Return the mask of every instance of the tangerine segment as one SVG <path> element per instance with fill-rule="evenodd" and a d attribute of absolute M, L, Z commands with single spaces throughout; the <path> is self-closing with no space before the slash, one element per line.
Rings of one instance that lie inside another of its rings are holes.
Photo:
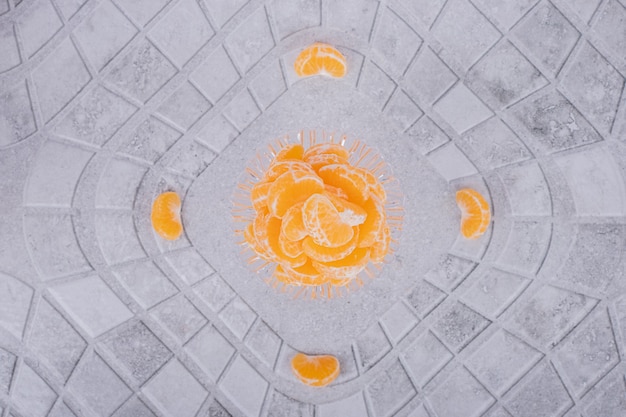
<path fill-rule="evenodd" d="M 330 262 L 322 262 L 312 261 L 313 266 L 321 273 L 327 276 L 331 277 L 331 281 L 336 280 L 339 282 L 349 279 L 355 278 L 359 273 L 365 269 L 370 259 L 370 248 L 357 248 L 347 256 L 339 260 Z"/>
<path fill-rule="evenodd" d="M 344 76 L 346 72 L 346 58 L 337 50 L 329 45 L 321 43 L 315 43 L 305 49 L 299 54 L 294 63 L 294 68 L 298 76 L 303 77 L 316 75 L 320 74 L 340 78 Z"/>
<path fill-rule="evenodd" d="M 348 200 L 357 204 L 362 205 L 367 199 L 369 195 L 367 188 L 367 184 L 360 173 L 353 167 L 349 165 L 337 164 L 323 166 L 319 171 L 318 174 L 326 184 L 342 189 L 348 196 Z"/>
<path fill-rule="evenodd" d="M 349 159 L 350 155 L 349 151 L 343 146 L 335 143 L 320 143 L 310 147 L 304 152 L 303 159 L 305 162 L 309 163 L 310 159 L 317 156 L 324 155 L 334 155 L 342 159 L 347 161 Z"/>
<path fill-rule="evenodd" d="M 371 247 L 375 242 L 386 222 L 382 204 L 380 202 L 375 196 L 371 196 L 362 207 L 366 211 L 367 216 L 364 223 L 359 226 L 360 232 L 360 238 L 359 247 Z"/>
<path fill-rule="evenodd" d="M 310 386 L 321 387 L 326 386 L 336 379 L 340 372 L 340 364 L 337 358 L 331 355 L 318 355 L 312 356 L 301 353 L 297 353 L 291 360 L 291 367 L 293 372 L 298 379 L 305 384 Z"/>
<path fill-rule="evenodd" d="M 322 154 L 316 155 L 311 157 L 306 161 L 317 174 L 321 168 L 327 165 L 336 164 L 349 164 L 348 160 L 334 154 Z"/>
<path fill-rule="evenodd" d="M 282 232 L 286 238 L 292 241 L 300 241 L 308 235 L 303 221 L 302 212 L 303 202 L 291 206 L 282 219 Z"/>
<path fill-rule="evenodd" d="M 253 225 L 252 232 L 256 242 L 257 252 L 263 259 L 273 262 L 277 261 L 276 257 L 269 247 L 268 226 L 269 219 L 271 217 L 267 209 L 260 210 L 252 223 Z"/>
<path fill-rule="evenodd" d="M 301 251 L 299 255 L 293 256 L 288 255 L 282 248 L 280 244 L 281 220 L 272 216 L 267 222 L 267 238 L 268 246 L 271 252 L 281 265 L 292 267 L 299 267 L 305 264 L 309 258 Z"/>
<path fill-rule="evenodd" d="M 244 232 L 244 236 L 245 240 L 252 250 L 261 258 L 266 260 L 270 259 L 269 255 L 265 252 L 264 248 L 257 242 L 254 232 L 254 228 L 253 223 L 249 223 Z"/>
<path fill-rule="evenodd" d="M 183 229 L 180 212 L 181 212 L 181 200 L 177 193 L 173 192 L 165 192 L 156 197 L 152 205 L 151 220 L 153 228 L 158 235 L 167 240 L 175 240 L 181 236 Z"/>
<path fill-rule="evenodd" d="M 274 181 L 281 175 L 288 172 L 302 171 L 313 175 L 317 175 L 308 164 L 302 161 L 294 160 L 286 160 L 272 163 L 266 172 L 264 178 L 265 181 L 270 182 Z"/>
<path fill-rule="evenodd" d="M 303 160 L 304 148 L 301 144 L 295 143 L 297 144 L 289 144 L 280 149 L 280 150 L 275 157 L 273 161 L 297 160 Z"/>
<path fill-rule="evenodd" d="M 490 209 L 489 205 L 482 195 L 475 190 L 471 189 L 461 189 L 456 194 L 456 202 L 462 214 L 460 230 L 463 236 L 468 239 L 475 239 L 483 235 L 487 229 L 491 219 Z"/>
<path fill-rule="evenodd" d="M 268 208 L 274 217 L 282 218 L 288 210 L 290 208 L 297 203 L 305 201 L 312 195 L 323 192 L 324 185 L 321 179 L 314 174 L 312 175 L 306 172 L 300 171 L 289 171 L 278 177 L 272 184 L 269 190 L 268 199 Z"/>
<path fill-rule="evenodd" d="M 385 203 L 387 198 L 385 189 L 380 182 L 375 176 L 374 174 L 366 169 L 362 168 L 357 168 L 357 170 L 364 178 L 368 188 L 370 194 L 373 194 L 377 196 L 381 202 Z"/>
<path fill-rule="evenodd" d="M 330 262 L 342 259 L 352 253 L 357 246 L 358 240 L 358 228 L 354 227 L 354 236 L 349 242 L 344 245 L 338 247 L 332 248 L 327 247 L 316 244 L 310 236 L 305 237 L 301 243 L 301 247 L 306 255 L 313 261 L 324 262 Z"/>
<path fill-rule="evenodd" d="M 303 241 L 301 240 L 297 241 L 293 241 L 287 238 L 281 229 L 278 241 L 279 246 L 282 251 L 288 256 L 292 258 L 296 258 L 301 255 L 304 251 L 303 246 Z"/>
<path fill-rule="evenodd" d="M 341 189 L 340 188 L 325 184 L 324 188 L 327 195 L 330 193 L 331 194 L 335 196 L 343 199 L 346 200 L 348 199 L 348 195 Z"/>
<path fill-rule="evenodd" d="M 367 216 L 367 212 L 360 206 L 356 204 L 350 202 L 345 199 L 336 196 L 332 193 L 325 192 L 325 194 L 331 201 L 339 213 L 340 217 L 343 221 L 351 226 L 357 226 L 365 222 Z"/>
<path fill-rule="evenodd" d="M 384 259 L 389 250 L 389 247 L 391 239 L 391 235 L 390 230 L 388 225 L 386 225 L 382 228 L 381 232 L 375 242 L 371 247 L 370 258 L 371 263 L 381 263 Z"/>
<path fill-rule="evenodd" d="M 278 264 L 275 269 L 274 273 L 274 277 L 280 282 L 284 284 L 291 285 L 299 285 L 292 276 L 290 276 L 280 264 Z"/>
<path fill-rule="evenodd" d="M 303 221 L 307 232 L 312 238 L 315 243 L 322 246 L 333 248 L 344 245 L 350 241 L 354 234 L 353 228 L 348 224 L 343 222 L 338 211 L 329 199 L 324 194 L 313 194 L 304 203 L 302 210 Z"/>
<path fill-rule="evenodd" d="M 323 274 L 315 267 L 309 258 L 304 265 L 293 268 L 286 266 L 282 266 L 291 279 L 299 285 L 310 286 L 317 286 L 325 284 L 330 281 L 330 277 Z"/>
<path fill-rule="evenodd" d="M 269 193 L 269 189 L 272 183 L 264 181 L 260 181 L 253 186 L 250 192 L 250 196 L 253 206 L 256 211 L 259 211 L 267 207 L 267 198 Z"/>

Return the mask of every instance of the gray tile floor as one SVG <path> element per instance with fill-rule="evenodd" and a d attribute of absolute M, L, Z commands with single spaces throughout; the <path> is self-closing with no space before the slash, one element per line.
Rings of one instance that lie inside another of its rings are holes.
<path fill-rule="evenodd" d="M 619 417 L 626 415 L 625 355 L 626 343 L 626 111 L 626 2 L 622 0 L 343 0 L 0 0 L 0 416 L 242 416 Z M 302 129 L 336 130 L 375 146 L 392 167 L 405 195 L 405 228 L 394 260 L 360 291 L 335 300 L 295 300 L 270 288 L 241 261 L 230 221 L 229 198 L 248 160 L 273 138 Z M 297 79 L 291 65 L 300 50 L 314 41 L 332 42 L 348 57 L 348 75 L 343 79 Z M 470 243 L 458 238 L 454 191 L 467 185 L 482 191 L 493 205 L 493 222 L 486 236 Z M 338 355 L 343 373 L 332 386 L 316 390 L 300 384 L 289 371 L 289 358 L 297 351 Z M 185 236 L 173 243 L 162 241 L 151 231 L 149 215 L 152 198 L 166 189 L 182 194 Z"/>

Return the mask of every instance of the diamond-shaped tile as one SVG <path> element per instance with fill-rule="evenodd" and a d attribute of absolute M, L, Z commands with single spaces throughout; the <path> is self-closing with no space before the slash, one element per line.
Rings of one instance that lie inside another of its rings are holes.
<path fill-rule="evenodd" d="M 557 349 L 556 358 L 565 379 L 571 386 L 577 395 L 581 396 L 618 363 L 620 359 L 613 333 L 612 325 L 606 310 L 602 310 L 579 325 L 568 338 L 561 343 Z"/>
<path fill-rule="evenodd" d="M 220 28 L 235 15 L 243 6 L 249 2 L 249 0 L 231 0 L 227 2 L 220 0 L 203 0 L 208 10 L 210 15 Z"/>
<path fill-rule="evenodd" d="M 204 328 L 188 342 L 185 348 L 194 359 L 199 363 L 201 368 L 208 374 L 212 381 L 217 381 L 235 352 L 235 349 L 226 339 L 214 326 L 209 325 Z"/>
<path fill-rule="evenodd" d="M 84 52 L 88 60 L 99 70 L 103 68 L 134 36 L 138 31 L 132 24 L 111 1 L 107 0 L 102 2 L 94 12 L 75 29 L 74 33 Z"/>
<path fill-rule="evenodd" d="M 0 73 L 10 70 L 21 63 L 18 47 L 14 32 L 13 25 L 5 24 L 0 30 L 0 56 L 3 56 L 3 60 L 0 63 Z"/>
<path fill-rule="evenodd" d="M 96 413 L 100 415 L 109 415 L 127 399 L 131 394 L 130 389 L 97 354 L 92 352 L 78 364 L 78 368 L 73 372 L 67 385 L 68 389 L 79 397 Z"/>
<path fill-rule="evenodd" d="M 623 56 L 623 51 L 626 50 L 626 6 L 621 5 L 615 0 L 610 0 L 602 9 L 594 26 L 594 30 L 602 39 L 616 56 Z"/>
<path fill-rule="evenodd" d="M 44 118 L 47 122 L 54 116 L 90 81 L 91 77 L 75 48 L 71 40 L 68 38 L 61 43 L 57 48 L 54 53 L 50 54 L 32 73 L 33 79 Z M 56 82 L 50 82 L 53 78 Z"/>
<path fill-rule="evenodd" d="M 601 138 L 591 125 L 584 118 L 580 113 L 568 100 L 555 90 L 534 94 L 512 107 L 510 113 L 523 125 L 523 130 L 520 134 L 526 144 L 538 153 L 545 154 L 572 148 L 599 141 Z"/>
<path fill-rule="evenodd" d="M 589 297 L 551 286 L 545 285 L 537 292 L 528 298 L 518 301 L 519 308 L 512 314 L 507 322 L 507 327 L 518 332 L 541 346 L 554 345 L 574 326 L 578 323 L 595 304 L 595 300 Z"/>
<path fill-rule="evenodd" d="M 428 117 L 424 116 L 418 120 L 419 121 L 409 128 L 406 133 L 411 141 L 411 145 L 415 147 L 423 156 L 444 144 L 450 140 L 448 136 Z"/>
<path fill-rule="evenodd" d="M 449 182 L 456 179 L 470 176 L 475 174 L 478 172 L 475 166 L 459 148 L 453 143 L 448 143 L 436 149 L 427 155 L 427 159 L 436 170 L 445 180 Z"/>
<path fill-rule="evenodd" d="M 371 32 L 375 17 L 379 4 L 376 0 L 345 0 L 341 2 L 332 2 L 323 6 L 327 8 L 327 17 L 329 26 L 362 39 L 368 40 Z"/>
<path fill-rule="evenodd" d="M 7 146 L 25 139 L 35 132 L 37 128 L 34 117 L 28 90 L 25 83 L 20 83 L 17 87 L 0 96 L 0 147 Z"/>
<path fill-rule="evenodd" d="M 359 78 L 358 89 L 368 96 L 370 99 L 377 107 L 382 108 L 388 101 L 396 86 L 395 82 L 379 67 L 373 61 L 367 61 Z"/>
<path fill-rule="evenodd" d="M 178 67 L 182 67 L 215 33 L 203 13 L 196 0 L 182 0 L 168 12 L 166 16 L 151 30 L 150 37 L 154 42 Z"/>
<path fill-rule="evenodd" d="M 445 343 L 450 347 L 456 351 L 460 351 L 485 328 L 490 324 L 490 321 L 459 302 L 455 302 L 443 306 L 434 313 L 436 320 L 432 328 L 433 332 Z"/>
<path fill-rule="evenodd" d="M 487 107 L 462 83 L 458 83 L 449 91 L 434 105 L 434 109 L 460 134 L 475 126 L 488 118 L 494 113 Z"/>
<path fill-rule="evenodd" d="M 400 0 L 401 4 L 408 9 L 408 11 L 421 20 L 427 27 L 431 26 L 439 15 L 446 1 L 444 0 Z"/>
<path fill-rule="evenodd" d="M 208 415 L 205 417 L 232 417 L 232 416 L 217 400 L 213 400 L 208 410 Z"/>
<path fill-rule="evenodd" d="M 224 116 L 240 131 L 244 131 L 247 126 L 258 117 L 261 113 L 256 103 L 253 98 L 247 90 L 245 90 L 238 95 L 229 103 L 224 112 Z"/>
<path fill-rule="evenodd" d="M 425 317 L 446 297 L 445 293 L 426 281 L 420 280 L 407 296 L 407 301 L 421 317 Z"/>
<path fill-rule="evenodd" d="M 167 261 L 172 267 L 187 283 L 191 285 L 208 276 L 214 271 L 198 253 L 198 252 L 192 249 L 189 249 L 172 253 L 165 256 Z"/>
<path fill-rule="evenodd" d="M 376 417 L 380 417 L 392 415 L 396 411 L 417 393 L 405 370 L 399 361 L 395 361 L 391 366 L 382 373 L 371 383 L 367 386 L 366 390 L 371 399 L 373 410 Z"/>
<path fill-rule="evenodd" d="M 145 257 L 145 253 L 139 241 L 131 213 L 113 213 L 109 214 L 96 214 L 96 235 L 101 249 L 106 260 L 109 264 L 115 264 Z"/>
<path fill-rule="evenodd" d="M 270 3 L 273 17 L 276 23 L 279 38 L 283 39 L 294 33 L 307 28 L 318 26 L 321 24 L 321 0 L 274 0 Z"/>
<path fill-rule="evenodd" d="M 149 409 L 147 407 L 141 400 L 136 397 L 132 397 L 122 405 L 115 413 L 112 417 L 155 417 L 154 413 Z"/>
<path fill-rule="evenodd" d="M 140 25 L 144 26 L 156 16 L 171 0 L 120 0 L 115 3 L 132 19 Z"/>
<path fill-rule="evenodd" d="M 430 48 L 425 48 L 418 55 L 417 59 L 411 65 L 404 77 L 406 89 L 410 96 L 419 101 L 427 104 L 431 104 L 437 100 L 442 94 L 456 82 L 458 78 Z"/>
<path fill-rule="evenodd" d="M 112 158 L 104 169 L 99 181 L 96 193 L 96 207 L 101 208 L 111 208 L 132 209 L 133 207 L 137 190 L 147 171 L 138 165 L 124 160 L 120 160 Z"/>
<path fill-rule="evenodd" d="M 85 4 L 87 0 L 55 0 L 55 3 L 61 12 L 65 17 L 68 20 Z"/>
<path fill-rule="evenodd" d="M 497 261 L 498 264 L 510 270 L 521 273 L 533 274 L 537 272 L 543 261 L 547 251 L 550 242 L 551 232 L 551 225 L 546 223 L 534 222 L 515 222 L 512 227 L 511 231 L 503 250 Z"/>
<path fill-rule="evenodd" d="M 235 62 L 242 71 L 246 72 L 251 68 L 275 46 L 265 9 L 261 7 L 237 27 L 227 38 L 225 43 Z"/>
<path fill-rule="evenodd" d="M 184 129 L 188 129 L 205 113 L 212 107 L 209 101 L 189 82 L 186 82 L 181 86 L 156 110 L 161 114 L 174 123 Z"/>
<path fill-rule="evenodd" d="M 338 416 L 349 417 L 360 417 L 368 415 L 367 409 L 362 392 L 358 392 L 350 396 L 342 398 L 338 400 L 325 403 L 317 406 L 317 416 L 322 417 L 334 417 Z"/>
<path fill-rule="evenodd" d="M 239 135 L 239 131 L 226 118 L 221 115 L 217 115 L 203 128 L 198 135 L 197 140 L 219 153 L 235 139 Z"/>
<path fill-rule="evenodd" d="M 280 338 L 266 323 L 261 320 L 259 320 L 246 338 L 246 344 L 251 351 L 267 366 L 271 369 L 276 361 L 282 342 Z"/>
<path fill-rule="evenodd" d="M 468 0 L 452 0 L 447 3 L 432 31 L 434 35 L 450 53 L 454 60 L 458 61 L 464 71 L 468 69 L 501 37 L 498 31 Z"/>
<path fill-rule="evenodd" d="M 252 325 L 256 318 L 256 314 L 241 298 L 237 297 L 228 304 L 220 313 L 219 318 L 225 323 L 235 336 L 242 340 Z"/>
<path fill-rule="evenodd" d="M 382 315 L 380 321 L 392 343 L 397 344 L 418 322 L 418 320 L 412 312 L 401 301 L 392 306 L 389 310 Z"/>
<path fill-rule="evenodd" d="M 425 279 L 442 289 L 449 292 L 455 288 L 473 271 L 476 266 L 476 263 L 459 257 L 447 254 L 440 257 L 436 266 L 425 275 Z"/>
<path fill-rule="evenodd" d="M 271 395 L 271 399 L 266 400 L 269 402 L 267 416 L 286 416 L 313 417 L 313 405 L 301 402 L 287 396 L 275 390 Z"/>
<path fill-rule="evenodd" d="M 114 272 L 124 286 L 138 301 L 144 308 L 149 308 L 176 293 L 177 289 L 158 267 L 152 261 L 141 261 L 133 263 L 125 264 L 115 269 Z"/>
<path fill-rule="evenodd" d="M 180 417 L 194 417 L 208 394 L 206 391 L 189 371 L 177 360 L 173 359 L 161 369 L 159 373 L 148 382 L 142 391 L 160 408 L 162 413 L 169 415 Z"/>
<path fill-rule="evenodd" d="M 86 94 L 67 116 L 54 128 L 54 132 L 59 135 L 100 146 L 104 145 L 110 138 L 131 116 L 137 109 L 132 105 L 103 87 L 99 86 Z"/>
<path fill-rule="evenodd" d="M 202 93 L 214 103 L 215 103 L 240 79 L 239 75 L 229 56 L 222 46 L 215 51 L 191 74 L 190 79 L 195 83 Z"/>
<path fill-rule="evenodd" d="M 375 323 L 361 334 L 358 337 L 355 344 L 358 351 L 359 363 L 364 370 L 367 370 L 375 364 L 390 351 L 391 345 L 382 329 L 378 323 Z"/>
<path fill-rule="evenodd" d="M 147 40 L 143 40 L 117 63 L 106 78 L 107 81 L 113 84 L 118 88 L 141 102 L 145 102 L 150 98 L 168 81 L 177 73 L 176 69 L 170 62 L 152 43 Z"/>
<path fill-rule="evenodd" d="M 155 163 L 177 140 L 181 136 L 179 132 L 153 117 L 149 117 L 137 127 L 127 140 L 126 144 L 119 148 L 118 152 L 138 158 L 151 163 Z"/>
<path fill-rule="evenodd" d="M 510 29 L 530 8 L 536 4 L 537 0 L 475 0 L 474 3 L 481 11 L 491 19 L 495 20 L 505 28 Z"/>
<path fill-rule="evenodd" d="M 541 357 L 541 353 L 532 348 L 516 337 L 500 328 L 473 354 L 467 362 L 468 369 L 491 391 L 500 395 L 505 392 L 527 372 Z"/>
<path fill-rule="evenodd" d="M 57 402 L 56 404 L 48 415 L 48 417 L 76 417 L 76 415 L 65 403 L 61 402 Z M 147 416 L 143 416 L 137 415 L 137 417 L 149 417 Z"/>
<path fill-rule="evenodd" d="M 249 84 L 249 88 L 256 103 L 257 103 L 264 109 L 268 107 L 282 95 L 287 90 L 286 82 L 280 62 L 272 63 L 254 79 Z"/>
<path fill-rule="evenodd" d="M 235 295 L 234 291 L 231 288 L 218 274 L 214 274 L 194 287 L 194 291 L 200 298 L 206 304 L 215 312 L 221 310 Z"/>
<path fill-rule="evenodd" d="M 385 107 L 384 112 L 383 113 L 387 116 L 399 127 L 401 131 L 404 131 L 416 121 L 423 113 L 419 107 L 414 102 L 404 91 L 397 89 Z"/>
<path fill-rule="evenodd" d="M 561 84 L 567 91 L 567 95 L 598 129 L 608 133 L 611 129 L 624 83 L 624 79 L 612 65 L 593 47 L 589 43 L 585 43 L 573 60 L 572 64 L 567 69 L 561 80 Z"/>
<path fill-rule="evenodd" d="M 8 394 L 17 358 L 16 355 L 12 354 L 12 353 L 0 348 L 0 392 Z"/>
<path fill-rule="evenodd" d="M 523 417 L 528 417 L 561 415 L 564 411 L 572 405 L 572 401 L 558 376 L 552 367 L 545 362 L 536 367 L 536 368 L 522 380 L 518 390 L 517 388 L 508 393 L 504 399 L 508 409 L 516 416 Z"/>
<path fill-rule="evenodd" d="M 569 54 L 579 37 L 579 33 L 551 3 L 545 1 L 538 5 L 515 26 L 512 33 L 539 63 L 552 75 L 556 75 L 562 64 Z"/>
<path fill-rule="evenodd" d="M 626 395 L 624 382 L 624 378 L 620 373 L 616 373 L 607 377 L 597 384 L 589 394 L 585 396 L 585 401 L 588 401 L 588 405 L 585 408 L 585 415 L 592 416 L 615 417 L 619 417 L 626 414 Z"/>
<path fill-rule="evenodd" d="M 104 338 L 103 343 L 114 355 L 130 372 L 140 385 L 153 375 L 172 355 L 169 349 L 140 321 L 136 321 L 125 326 L 109 334 Z"/>
<path fill-rule="evenodd" d="M 201 328 L 207 323 L 206 319 L 186 298 L 181 295 L 170 299 L 160 304 L 151 310 L 152 315 L 169 330 L 180 341 L 184 343 L 188 340 Z"/>
<path fill-rule="evenodd" d="M 10 276 L 0 273 L 0 326 L 7 330 L 19 340 L 21 340 L 28 313 L 30 309 L 30 304 L 33 297 L 33 289 L 24 284 L 20 281 Z"/>
<path fill-rule="evenodd" d="M 87 345 L 83 339 L 69 323 L 46 301 L 42 301 L 39 305 L 32 327 L 28 343 L 29 348 L 33 350 L 37 355 L 48 363 L 59 372 L 65 382 L 69 377 Z"/>
<path fill-rule="evenodd" d="M 449 417 L 479 417 L 495 400 L 465 368 L 459 367 L 431 394 L 427 395 L 433 408 L 438 415 Z"/>
<path fill-rule="evenodd" d="M 422 335 L 402 353 L 408 370 L 419 387 L 426 385 L 430 379 L 434 377 L 439 370 L 454 357 L 450 352 L 431 332 L 427 331 Z"/>
<path fill-rule="evenodd" d="M 20 369 L 14 384 L 12 395 L 15 405 L 21 409 L 25 415 L 36 417 L 43 417 L 47 415 L 55 401 L 57 397 L 56 393 L 49 386 L 30 366 L 24 364 Z"/>
<path fill-rule="evenodd" d="M 91 268 L 82 253 L 75 236 L 70 215 L 62 215 L 48 214 L 46 215 L 28 215 L 24 217 L 26 239 L 31 249 L 34 263 L 39 267 L 45 280 L 60 276 L 89 271 Z"/>
<path fill-rule="evenodd" d="M 463 294 L 462 300 L 477 311 L 490 317 L 497 317 L 511 304 L 528 285 L 530 281 L 525 278 L 495 269 L 489 269 L 479 277 L 466 293 Z"/>
<path fill-rule="evenodd" d="M 44 45 L 48 42 L 63 25 L 50 0 L 37 1 L 32 7 L 26 9 L 24 13 L 19 15 L 16 19 L 20 29 L 21 36 L 26 54 L 31 57 Z"/>
<path fill-rule="evenodd" d="M 265 397 L 268 386 L 268 382 L 244 359 L 240 356 L 237 356 L 233 363 L 226 372 L 225 376 L 221 380 L 219 386 L 228 398 L 241 410 L 247 415 L 254 416 L 258 416 Z M 240 395 L 245 392 L 247 395 Z"/>
<path fill-rule="evenodd" d="M 397 14 L 389 8 L 386 8 L 383 13 L 377 30 L 374 36 L 373 44 L 373 51 L 381 58 L 376 60 L 379 65 L 395 75 L 403 74 L 422 42 L 422 40 L 408 24 Z"/>
<path fill-rule="evenodd" d="M 530 216 L 550 215 L 552 212 L 552 206 L 550 192 L 544 175 L 539 165 L 535 162 L 530 162 L 522 164 L 504 168 L 497 171 L 500 178 L 505 188 L 507 196 L 509 200 L 513 215 Z"/>
<path fill-rule="evenodd" d="M 97 276 L 91 276 L 53 286 L 50 290 L 53 295 L 70 315 L 77 322 L 93 337 L 97 337 L 132 317 L 132 314 L 107 285 Z"/>
<path fill-rule="evenodd" d="M 546 85 L 548 81 L 543 76 L 510 42 L 504 41 L 494 47 L 475 65 L 471 69 L 468 74 L 468 85 L 488 103 L 494 108 L 502 108 L 528 95 Z"/>

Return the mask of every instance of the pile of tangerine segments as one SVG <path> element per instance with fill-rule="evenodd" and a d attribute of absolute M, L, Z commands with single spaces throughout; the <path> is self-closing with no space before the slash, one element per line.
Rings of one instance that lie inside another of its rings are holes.
<path fill-rule="evenodd" d="M 295 143 L 290 142 L 289 137 L 277 140 L 274 145 L 270 145 L 266 154 L 258 155 L 253 166 L 247 168 L 247 177 L 239 186 L 234 209 L 235 219 L 243 223 L 243 227 L 237 231 L 243 236 L 241 243 L 252 252 L 248 263 L 259 263 L 258 271 L 269 265 L 271 272 L 267 283 L 284 291 L 292 291 L 296 297 L 309 294 L 311 298 L 340 296 L 363 285 L 362 273 L 373 277 L 389 254 L 401 225 L 403 213 L 397 189 L 385 163 L 377 153 L 358 140 L 348 144 L 346 135 L 336 138 L 323 132 L 318 144 L 316 130 L 308 133 L 300 132 Z"/>

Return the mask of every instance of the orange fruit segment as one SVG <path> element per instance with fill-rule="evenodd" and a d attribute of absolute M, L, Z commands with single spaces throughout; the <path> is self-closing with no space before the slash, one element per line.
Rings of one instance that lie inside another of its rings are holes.
<path fill-rule="evenodd" d="M 278 242 L 280 248 L 287 256 L 292 258 L 296 258 L 301 255 L 304 251 L 303 246 L 303 240 L 295 241 L 289 240 L 281 230 L 279 237 Z"/>
<path fill-rule="evenodd" d="M 334 143 L 319 143 L 308 148 L 304 153 L 302 158 L 305 162 L 309 163 L 312 157 L 316 157 L 322 155 L 334 155 L 341 159 L 348 161 L 350 154 L 348 150 L 344 146 Z"/>
<path fill-rule="evenodd" d="M 356 226 L 361 224 L 365 222 L 367 215 L 367 213 L 365 209 L 358 205 L 350 202 L 340 197 L 335 196 L 333 193 L 328 193 L 324 193 L 329 199 L 338 211 L 340 216 L 341 220 L 351 226 Z"/>
<path fill-rule="evenodd" d="M 491 220 L 491 214 L 489 205 L 482 195 L 475 190 L 471 189 L 462 189 L 456 192 L 456 199 L 457 205 L 461 211 L 461 223 L 460 230 L 462 235 L 468 239 L 475 239 L 483 235 L 486 231 Z"/>
<path fill-rule="evenodd" d="M 328 165 L 337 164 L 348 164 L 348 160 L 334 154 L 322 154 L 316 155 L 311 157 L 306 161 L 317 174 L 321 168 Z"/>
<path fill-rule="evenodd" d="M 332 283 L 334 279 L 340 281 L 347 279 L 354 279 L 360 272 L 364 270 L 368 263 L 370 258 L 370 248 L 358 248 L 345 257 L 339 260 L 328 262 L 322 262 L 312 261 L 313 267 L 321 273 L 330 277 Z"/>
<path fill-rule="evenodd" d="M 280 244 L 281 220 L 275 217 L 269 217 L 267 224 L 267 242 L 272 254 L 277 258 L 278 262 L 286 266 L 293 267 L 298 267 L 304 265 L 307 261 L 307 256 L 302 251 L 295 256 L 291 256 L 284 252 Z"/>
<path fill-rule="evenodd" d="M 332 195 L 343 199 L 346 200 L 348 199 L 348 196 L 342 189 L 326 184 L 325 183 L 324 187 L 326 194 L 332 194 Z"/>
<path fill-rule="evenodd" d="M 181 200 L 177 193 L 173 192 L 165 192 L 156 197 L 152 205 L 151 218 L 152 227 L 158 235 L 167 240 L 176 240 L 182 234 L 183 230 L 181 219 Z"/>
<path fill-rule="evenodd" d="M 309 286 L 317 286 L 322 285 L 330 281 L 330 277 L 323 274 L 316 268 L 313 265 L 312 261 L 309 258 L 304 265 L 292 268 L 287 266 L 282 266 L 289 277 L 300 285 Z"/>
<path fill-rule="evenodd" d="M 333 248 L 341 246 L 347 243 L 352 239 L 354 232 L 351 226 L 347 223 L 343 222 L 338 211 L 329 199 L 324 194 L 312 194 L 305 202 L 302 209 L 303 221 L 308 235 L 312 238 L 315 243 L 319 245 Z"/>
<path fill-rule="evenodd" d="M 389 251 L 389 247 L 391 238 L 391 233 L 388 225 L 385 225 L 381 230 L 379 235 L 374 243 L 371 247 L 370 257 L 370 261 L 374 263 L 382 263 L 386 255 Z"/>
<path fill-rule="evenodd" d="M 382 203 L 386 202 L 387 196 L 384 188 L 380 182 L 373 173 L 363 168 L 357 168 L 357 170 L 363 177 L 367 185 L 368 190 L 370 194 L 374 194 Z"/>
<path fill-rule="evenodd" d="M 337 358 L 331 355 L 306 355 L 302 353 L 298 353 L 291 359 L 291 367 L 294 374 L 300 381 L 307 385 L 317 387 L 322 387 L 328 385 L 336 379 L 340 372 L 340 364 Z"/>
<path fill-rule="evenodd" d="M 346 58 L 336 49 L 329 45 L 321 43 L 315 43 L 300 52 L 294 63 L 294 68 L 297 75 L 301 77 L 313 76 L 318 74 L 331 76 L 336 78 L 340 78 L 344 76 L 346 72 Z"/>
<path fill-rule="evenodd" d="M 274 217 L 282 218 L 289 208 L 298 203 L 306 200 L 312 195 L 323 192 L 324 185 L 320 178 L 303 171 L 290 171 L 281 175 L 274 181 L 270 187 L 268 195 L 268 208 Z"/>
<path fill-rule="evenodd" d="M 358 228 L 354 228 L 354 235 L 352 239 L 344 245 L 338 247 L 332 248 L 327 247 L 316 244 L 314 240 L 309 236 L 305 237 L 301 243 L 301 247 L 306 255 L 313 261 L 324 262 L 330 262 L 342 259 L 352 253 L 357 246 L 358 240 Z"/>
<path fill-rule="evenodd" d="M 301 144 L 297 143 L 295 144 L 289 144 L 283 147 L 277 154 L 274 160 L 276 161 L 295 160 L 303 160 L 304 148 Z"/>
<path fill-rule="evenodd" d="M 286 238 L 292 241 L 300 241 L 308 235 L 303 221 L 302 212 L 303 202 L 291 206 L 283 217 L 282 220 L 282 232 Z"/>
<path fill-rule="evenodd" d="M 273 182 L 280 176 L 285 173 L 289 172 L 293 172 L 300 171 L 316 175 L 310 166 L 302 161 L 294 160 L 286 160 L 282 161 L 278 161 L 270 165 L 264 176 L 264 180 L 268 182 Z"/>
<path fill-rule="evenodd" d="M 349 165 L 337 164 L 323 166 L 319 171 L 318 174 L 324 183 L 341 189 L 348 195 L 348 200 L 357 204 L 362 205 L 368 197 L 369 193 L 368 194 L 367 184 L 360 173 L 353 167 Z"/>
<path fill-rule="evenodd" d="M 267 207 L 267 198 L 269 193 L 269 189 L 272 183 L 264 181 L 260 181 L 253 186 L 250 192 L 250 196 L 253 206 L 256 211 L 259 211 Z"/>
<path fill-rule="evenodd" d="M 378 199 L 374 196 L 366 201 L 362 208 L 367 212 L 367 216 L 363 224 L 359 225 L 360 237 L 359 247 L 369 247 L 374 244 L 381 230 L 385 223 L 385 219 L 382 205 Z"/>

